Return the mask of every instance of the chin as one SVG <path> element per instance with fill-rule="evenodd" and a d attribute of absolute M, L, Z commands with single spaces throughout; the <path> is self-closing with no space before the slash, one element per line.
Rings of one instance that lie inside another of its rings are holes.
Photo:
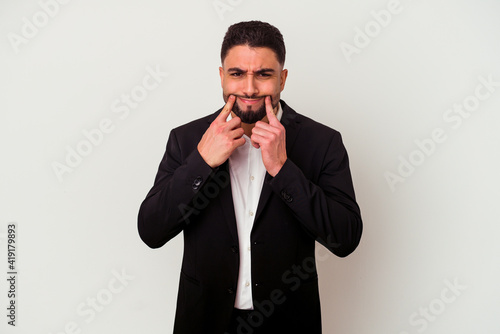
<path fill-rule="evenodd" d="M 251 107 L 245 106 L 242 108 L 239 109 L 246 113 L 257 113 L 260 109 L 261 111 L 261 106 L 253 106 Z"/>

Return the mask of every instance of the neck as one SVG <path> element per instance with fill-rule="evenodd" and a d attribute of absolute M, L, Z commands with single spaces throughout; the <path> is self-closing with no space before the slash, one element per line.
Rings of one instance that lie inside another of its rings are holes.
<path fill-rule="evenodd" d="M 244 130 L 244 134 L 249 137 L 251 137 L 252 133 L 252 129 L 255 127 L 255 123 L 251 124 L 245 123 L 241 123 L 241 128 Z M 267 121 L 267 116 L 266 119 Z M 264 119 L 263 120 L 264 122 Z"/>

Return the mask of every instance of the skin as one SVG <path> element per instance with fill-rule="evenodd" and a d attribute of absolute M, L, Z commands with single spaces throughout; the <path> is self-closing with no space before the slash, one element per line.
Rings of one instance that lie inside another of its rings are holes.
<path fill-rule="evenodd" d="M 207 129 L 198 145 L 198 151 L 207 164 L 214 168 L 225 162 L 236 148 L 245 144 L 244 133 L 250 138 L 253 146 L 261 149 L 262 159 L 267 172 L 274 177 L 281 169 L 287 159 L 285 129 L 275 116 L 280 98 L 280 94 L 284 88 L 288 72 L 278 61 L 275 53 L 271 49 L 262 47 L 252 48 L 246 45 L 240 45 L 230 49 L 219 70 L 224 99 L 226 104 L 218 116 Z M 264 106 L 266 114 L 261 120 L 251 124 L 241 122 L 241 120 L 232 110 L 235 102 L 241 111 L 256 112 Z M 230 111 L 233 117 L 230 121 L 225 122 Z"/>

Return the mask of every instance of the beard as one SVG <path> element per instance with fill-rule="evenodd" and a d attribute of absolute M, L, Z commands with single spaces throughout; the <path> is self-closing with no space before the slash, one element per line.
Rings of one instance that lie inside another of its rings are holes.
<path fill-rule="evenodd" d="M 252 124 L 263 119 L 267 115 L 265 102 L 263 102 L 261 106 L 256 110 L 252 110 L 249 105 L 246 111 L 240 108 L 236 100 L 233 106 L 232 110 L 235 115 L 240 118 L 242 123 Z M 237 98 L 252 99 L 257 99 L 261 98 L 265 99 L 266 96 L 259 96 L 251 97 L 232 94 Z M 279 102 L 279 97 L 273 98 L 271 95 L 271 102 L 273 109 L 277 107 Z M 224 99 L 226 103 L 228 101 L 229 95 L 224 95 Z M 273 101 L 276 100 L 276 102 Z"/>

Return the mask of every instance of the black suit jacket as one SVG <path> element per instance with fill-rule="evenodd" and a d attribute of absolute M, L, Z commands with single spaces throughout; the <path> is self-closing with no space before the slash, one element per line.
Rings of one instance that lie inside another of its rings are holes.
<path fill-rule="evenodd" d="M 359 208 L 355 200 L 347 153 L 338 132 L 297 113 L 284 102 L 280 101 L 283 111 L 281 122 L 286 130 L 287 161 L 275 177 L 266 174 L 251 234 L 252 293 L 255 311 L 251 321 L 242 321 L 243 333 L 261 332 L 266 333 L 321 333 L 321 323 L 317 273 L 315 263 L 315 239 L 339 257 L 347 256 L 358 246 L 362 231 L 362 223 Z M 228 162 L 214 169 L 207 165 L 197 150 L 197 145 L 205 131 L 220 111 L 172 130 L 154 184 L 140 208 L 138 223 L 139 234 L 144 242 L 152 248 L 159 248 L 182 231 L 184 236 L 184 252 L 179 286 L 174 333 L 212 333 L 221 334 L 225 331 L 234 305 L 239 266 L 238 239 L 229 175 Z"/>

